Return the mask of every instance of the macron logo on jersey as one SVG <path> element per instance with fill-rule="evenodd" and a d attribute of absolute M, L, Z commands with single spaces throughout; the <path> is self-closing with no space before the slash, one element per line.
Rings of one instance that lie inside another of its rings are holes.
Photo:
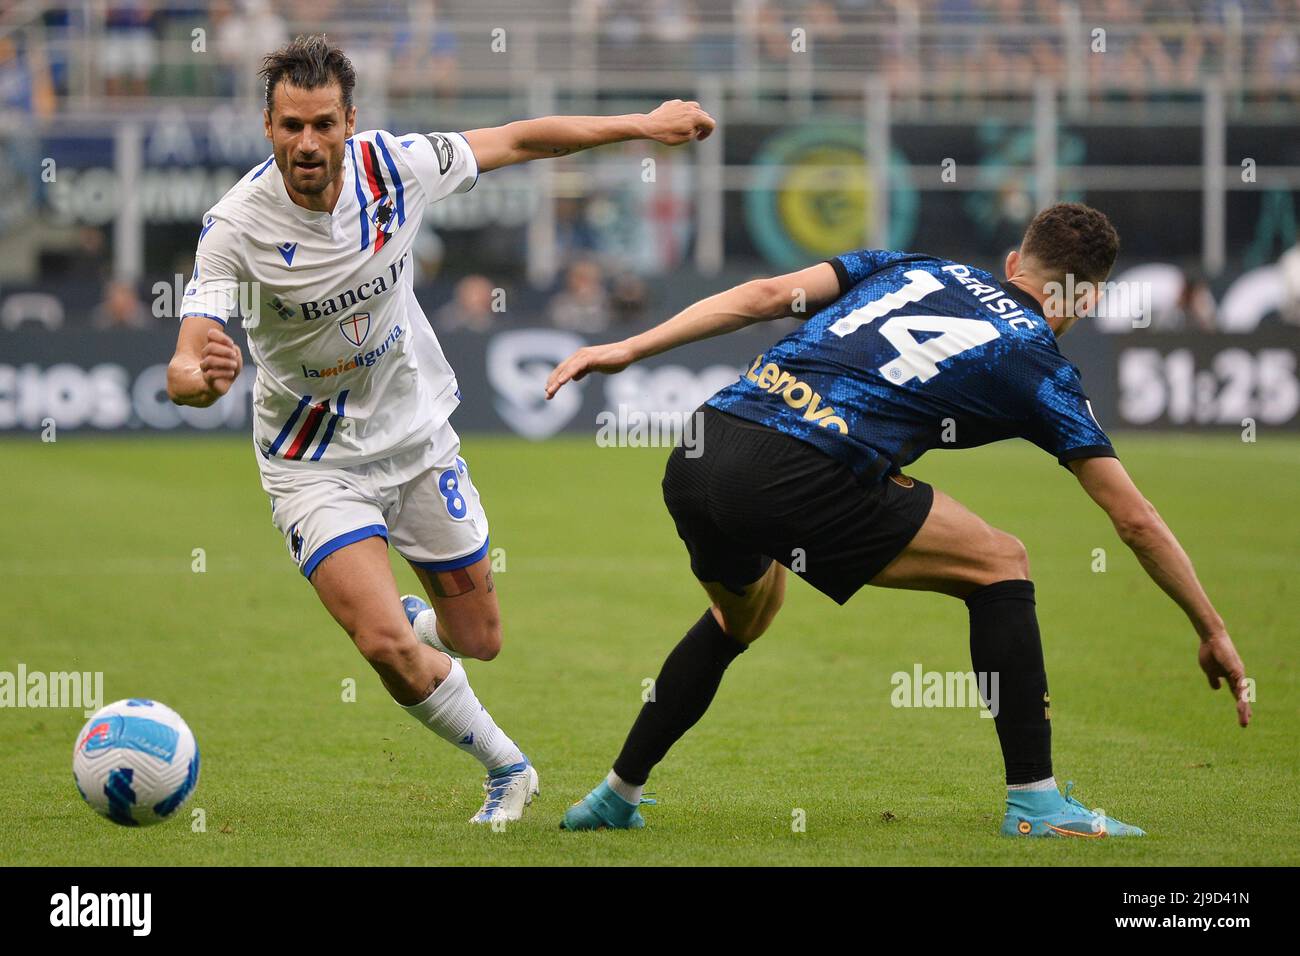
<path fill-rule="evenodd" d="M 291 266 L 296 250 L 298 242 L 286 242 L 276 246 L 277 250 L 284 260 L 287 266 Z"/>

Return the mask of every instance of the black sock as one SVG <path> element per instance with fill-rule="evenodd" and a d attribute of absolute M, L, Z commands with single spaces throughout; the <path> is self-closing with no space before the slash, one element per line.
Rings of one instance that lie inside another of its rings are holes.
<path fill-rule="evenodd" d="M 1007 785 L 1035 782 L 1052 776 L 1049 698 L 1040 634 L 1035 612 L 1034 585 L 1028 580 L 1007 580 L 982 587 L 965 599 L 970 613 L 970 647 L 973 666 L 982 691 L 991 693 L 994 686 L 991 675 L 997 674 L 995 724 L 1004 757 Z"/>
<path fill-rule="evenodd" d="M 644 785 L 652 769 L 665 755 L 671 746 L 689 730 L 706 711 L 716 692 L 725 670 L 735 657 L 747 649 L 747 645 L 726 634 L 717 623 L 711 611 L 706 612 L 667 657 L 653 688 L 653 699 L 644 704 L 613 767 L 620 778 L 632 785 Z"/>

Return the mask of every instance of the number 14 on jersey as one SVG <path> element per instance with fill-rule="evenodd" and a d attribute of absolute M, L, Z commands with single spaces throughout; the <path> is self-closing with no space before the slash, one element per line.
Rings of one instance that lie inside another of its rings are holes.
<path fill-rule="evenodd" d="M 914 379 L 924 384 L 940 372 L 939 362 L 998 338 L 1001 333 L 991 321 L 943 315 L 902 314 L 894 316 L 879 326 L 879 332 L 899 353 L 899 357 L 879 367 L 880 373 L 896 384 L 904 384 Z M 944 288 L 943 282 L 931 273 L 921 270 L 911 270 L 904 273 L 905 283 L 897 290 L 886 293 L 854 310 L 831 325 L 828 330 L 842 339 L 883 316 L 905 306 L 917 303 L 930 294 Z M 915 333 L 938 333 L 919 340 Z"/>

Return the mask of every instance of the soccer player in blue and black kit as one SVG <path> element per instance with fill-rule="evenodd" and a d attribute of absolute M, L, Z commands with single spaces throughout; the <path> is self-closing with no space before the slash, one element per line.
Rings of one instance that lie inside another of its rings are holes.
<path fill-rule="evenodd" d="M 562 826 L 568 830 L 645 826 L 638 808 L 650 771 L 707 709 L 729 664 L 768 628 L 783 603 L 786 566 L 841 605 L 864 585 L 934 591 L 964 600 L 969 610 L 971 655 L 975 673 L 1000 675 L 995 721 L 1005 763 L 1008 794 L 1002 833 L 1009 836 L 1141 836 L 1144 832 L 1061 794 L 1053 777 L 1048 688 L 1025 547 L 939 491 L 901 471 L 932 447 L 973 447 L 1017 436 L 1030 440 L 1071 470 L 1154 580 L 1187 614 L 1199 638 L 1199 663 L 1214 690 L 1227 680 L 1241 727 L 1251 719 L 1244 665 L 1177 539 L 1131 480 L 1091 410 L 1076 369 L 1058 350 L 1057 339 L 1093 305 L 1118 251 L 1118 236 L 1105 215 L 1082 204 L 1061 203 L 1041 211 L 1005 263 L 1005 282 L 975 267 L 925 255 L 863 249 L 779 278 L 752 281 L 697 303 L 658 327 L 622 342 L 583 348 L 555 368 L 546 395 L 592 371 L 610 373 L 680 345 L 793 313 L 811 313 L 803 325 L 756 358 L 737 382 L 715 394 L 702 409 L 702 454 L 690 458 L 680 446 L 671 455 L 663 483 L 665 500 L 712 606 L 669 655 L 607 779 L 566 812 Z"/>

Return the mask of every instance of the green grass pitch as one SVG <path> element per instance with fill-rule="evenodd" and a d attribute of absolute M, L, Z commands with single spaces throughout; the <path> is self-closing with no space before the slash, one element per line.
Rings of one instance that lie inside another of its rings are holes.
<path fill-rule="evenodd" d="M 775 627 L 730 669 L 712 709 L 655 773 L 645 831 L 568 834 L 556 829 L 563 809 L 604 776 L 639 706 L 643 682 L 706 607 L 659 496 L 665 450 L 598 449 L 589 439 L 536 443 L 468 435 L 463 446 L 507 566 L 497 577 L 505 624 L 506 648 L 496 662 L 467 664 L 478 695 L 539 766 L 543 791 L 524 820 L 499 833 L 466 824 L 481 799 L 479 767 L 402 714 L 297 573 L 271 523 L 248 440 L 7 440 L 0 448 L 10 480 L 0 554 L 0 671 L 104 671 L 104 701 L 147 695 L 177 708 L 198 734 L 202 778 L 180 818 L 147 830 L 125 830 L 100 819 L 80 801 L 70 774 L 72 742 L 84 719 L 79 709 L 0 709 L 0 863 L 85 865 L 550 864 L 1243 864 L 1300 864 L 1294 796 L 1300 783 L 1296 644 L 1299 441 L 1265 433 L 1255 445 L 1228 438 L 1118 435 L 1117 444 L 1135 478 L 1183 540 L 1258 685 L 1254 725 L 1241 731 L 1225 691 L 1210 693 L 1195 660 L 1196 638 L 1180 611 L 1152 584 L 1069 474 L 1024 442 L 929 456 L 912 470 L 1028 544 L 1051 685 L 1057 779 L 1078 781 L 1077 796 L 1152 834 L 1138 841 L 1010 841 L 997 837 L 1004 792 L 994 726 L 971 709 L 906 709 L 890 706 L 894 671 L 968 671 L 966 609 L 938 595 L 865 589 L 843 609 L 796 581 Z M 1106 549 L 1106 572 L 1092 571 L 1095 548 Z M 193 572 L 193 549 L 203 548 L 207 571 Z M 356 702 L 342 700 L 345 679 L 356 679 Z M 414 576 L 402 565 L 398 585 L 415 590 Z"/>

